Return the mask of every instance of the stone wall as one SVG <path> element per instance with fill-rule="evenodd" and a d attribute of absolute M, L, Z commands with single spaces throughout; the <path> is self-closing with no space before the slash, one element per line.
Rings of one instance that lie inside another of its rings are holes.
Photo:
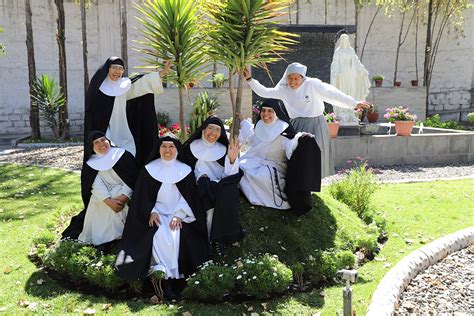
<path fill-rule="evenodd" d="M 26 60 L 24 0 L 0 0 L 0 23 L 5 31 L 0 36 L 0 41 L 6 45 L 7 55 L 0 58 L 0 134 L 11 133 L 29 133 L 29 121 L 28 72 Z M 446 33 L 439 50 L 432 82 L 432 91 L 429 110 L 433 113 L 439 113 L 448 118 L 465 117 L 469 111 L 474 111 L 472 100 L 474 70 L 472 58 L 474 50 L 474 10 L 468 10 L 465 15 L 464 32 L 465 38 L 459 40 Z M 373 6 L 366 6 L 359 12 L 357 22 L 353 0 L 336 0 L 332 1 L 318 0 L 305 1 L 301 0 L 294 3 L 288 16 L 288 24 L 295 23 L 313 25 L 339 25 L 353 27 L 357 25 L 357 50 L 360 56 L 368 27 L 376 10 Z M 91 7 L 87 11 L 87 24 L 89 77 L 110 55 L 120 55 L 120 17 L 118 0 L 92 1 Z M 68 74 L 69 111 L 72 131 L 80 130 L 84 102 L 80 10 L 78 5 L 72 0 L 66 0 L 65 4 L 66 22 L 66 47 Z M 397 31 L 400 21 L 399 15 L 389 18 L 380 13 L 375 20 L 364 51 L 362 61 L 371 74 L 383 74 L 386 78 L 384 85 L 388 87 L 393 85 L 394 60 Z M 58 54 L 55 36 L 56 18 L 54 0 L 31 1 L 33 16 L 34 44 L 36 59 L 37 75 L 47 73 L 58 79 Z M 137 45 L 135 41 L 141 39 L 134 5 L 141 1 L 129 0 L 128 7 L 129 72 L 140 71 L 137 66 L 143 65 L 141 59 L 142 55 L 133 49 Z M 399 75 L 403 87 L 407 87 L 410 80 L 414 79 L 414 33 L 410 32 L 400 52 Z M 423 41 L 424 25 L 420 24 L 418 48 L 418 71 L 421 81 L 423 64 Z M 329 47 L 317 47 L 323 44 L 315 40 L 313 51 L 307 53 L 308 59 L 317 58 L 320 50 Z M 325 67 L 317 67 L 314 75 L 324 77 Z M 200 82 L 202 86 L 207 87 L 211 85 L 207 77 Z M 281 71 L 276 71 L 272 75 L 275 81 L 282 75 Z M 224 72 L 224 68 L 219 66 L 218 71 Z M 300 12 L 295 11 L 297 4 Z"/>

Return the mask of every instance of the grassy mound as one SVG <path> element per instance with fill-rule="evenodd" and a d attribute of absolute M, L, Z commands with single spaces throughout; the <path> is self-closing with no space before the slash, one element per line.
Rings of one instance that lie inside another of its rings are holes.
<path fill-rule="evenodd" d="M 266 265 L 268 271 L 254 274 L 266 273 L 271 277 L 275 271 L 284 271 L 285 285 L 276 292 L 270 284 L 254 283 L 269 289 L 268 293 L 281 293 L 293 279 L 302 287 L 303 279 L 317 285 L 332 279 L 337 269 L 355 265 L 354 251 L 362 249 L 366 252 L 372 252 L 377 246 L 378 229 L 366 225 L 344 204 L 337 201 L 327 194 L 313 195 L 314 206 L 312 211 L 300 217 L 281 211 L 251 205 L 242 198 L 241 205 L 241 221 L 247 232 L 244 241 L 230 247 L 225 255 L 220 257 L 216 255 L 213 265 L 229 267 L 228 277 L 235 274 L 229 270 L 246 271 L 241 267 L 246 263 L 270 256 L 277 258 L 273 263 Z M 124 283 L 115 276 L 113 266 L 113 255 L 104 254 L 87 245 L 70 241 L 59 242 L 59 236 L 62 229 L 68 222 L 68 217 L 58 213 L 33 240 L 32 258 L 40 265 L 81 285 L 87 285 L 104 288 L 111 296 L 132 289 L 135 294 L 138 286 Z M 205 278 L 211 283 L 219 281 L 220 274 L 213 274 L 216 279 L 209 279 L 208 272 L 203 272 L 209 265 L 205 265 L 202 270 L 188 280 L 188 285 L 193 288 L 188 291 L 194 297 L 218 299 L 212 291 L 201 286 L 196 286 Z M 257 290 L 245 283 L 236 288 L 241 282 L 233 282 L 231 287 L 220 290 L 223 296 L 236 291 L 239 295 L 254 296 Z M 73 209 L 68 215 L 78 211 Z M 268 283 L 272 282 L 273 278 L 268 278 Z M 276 279 L 282 278 L 279 273 Z M 257 295 L 263 297 L 265 293 Z"/>

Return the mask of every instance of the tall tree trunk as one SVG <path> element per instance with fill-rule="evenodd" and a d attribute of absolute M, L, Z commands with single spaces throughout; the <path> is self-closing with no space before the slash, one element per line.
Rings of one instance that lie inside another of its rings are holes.
<path fill-rule="evenodd" d="M 218 87 L 217 86 L 214 80 L 214 77 L 217 72 L 217 62 L 215 59 L 213 62 L 212 80 L 213 89 L 214 88 Z"/>
<path fill-rule="evenodd" d="M 124 63 L 125 69 L 125 71 L 124 75 L 128 75 L 128 49 L 127 28 L 127 0 L 121 0 L 120 2 L 120 6 L 121 28 L 121 57 Z"/>
<path fill-rule="evenodd" d="M 69 138 L 70 136 L 69 130 L 68 107 L 67 84 L 67 66 L 66 62 L 65 39 L 65 19 L 64 4 L 64 0 L 54 0 L 56 5 L 58 17 L 57 18 L 57 35 L 56 33 L 58 47 L 59 59 L 59 82 L 63 93 L 65 98 L 65 102 L 61 109 L 59 113 L 59 127 L 61 139 Z"/>
<path fill-rule="evenodd" d="M 232 113 L 234 113 L 236 112 L 235 105 L 235 94 L 234 89 L 233 74 L 230 68 L 228 73 L 229 77 L 229 92 L 231 103 L 232 109 Z"/>
<path fill-rule="evenodd" d="M 430 74 L 430 66 L 432 39 L 432 26 L 433 4 L 433 0 L 429 0 L 428 7 L 428 14 L 427 31 L 425 49 L 424 73 L 423 84 L 426 88 L 425 111 L 425 116 L 428 117 L 429 99 Z"/>
<path fill-rule="evenodd" d="M 39 117 L 39 113 L 38 109 L 34 104 L 33 99 L 31 96 L 33 93 L 33 83 L 36 78 L 36 70 L 34 50 L 33 32 L 32 25 L 32 12 L 31 7 L 30 0 L 25 0 L 25 13 L 26 21 L 25 19 L 26 31 L 26 45 L 27 49 L 28 69 L 29 82 L 30 102 L 30 113 L 29 118 L 32 136 L 33 139 L 40 139 L 41 137 Z"/>
<path fill-rule="evenodd" d="M 360 59 L 362 62 L 364 52 L 368 37 L 374 22 L 380 10 L 380 7 L 377 7 L 376 13 L 374 15 L 369 25 L 364 41 L 361 52 Z"/>
<path fill-rule="evenodd" d="M 417 54 L 418 46 L 418 34 L 419 18 L 418 14 L 419 10 L 419 5 L 417 2 L 415 9 L 415 16 L 416 20 L 415 31 L 415 45 L 414 49 L 415 59 L 415 78 L 418 82 L 418 58 Z"/>
<path fill-rule="evenodd" d="M 358 51 L 358 23 L 360 11 L 360 8 L 358 4 L 354 0 L 355 8 L 355 31 L 356 29 L 354 36 L 354 50 L 356 53 L 357 55 Z"/>
<path fill-rule="evenodd" d="M 84 97 L 86 94 L 89 83 L 88 68 L 88 60 L 87 39 L 86 14 L 86 7 L 85 0 L 80 0 L 81 20 L 82 42 L 83 62 L 84 72 L 83 70 L 84 92 Z"/>
<path fill-rule="evenodd" d="M 296 24 L 299 24 L 299 11 L 300 7 L 299 0 L 296 0 Z"/>
<path fill-rule="evenodd" d="M 241 112 L 242 95 L 243 91 L 243 82 L 244 78 L 242 72 L 238 72 L 239 76 L 238 77 L 238 82 L 236 98 L 235 105 L 235 110 L 233 120 L 233 127 L 231 133 L 231 139 L 236 138 L 238 137 L 239 133 L 240 126 L 239 121 L 240 123 L 239 115 L 236 114 Z"/>
<path fill-rule="evenodd" d="M 178 85 L 179 105 L 179 119 L 181 132 L 180 137 L 180 139 L 183 143 L 187 138 L 187 134 L 185 121 L 184 104 L 184 100 L 183 87 L 179 86 Z"/>
<path fill-rule="evenodd" d="M 397 80 L 398 62 L 399 58 L 399 54 L 401 46 L 402 36 L 404 23 L 405 15 L 406 15 L 404 11 L 402 14 L 402 17 L 400 29 L 399 33 L 397 46 L 395 60 L 394 73 L 393 82 L 394 86 Z"/>

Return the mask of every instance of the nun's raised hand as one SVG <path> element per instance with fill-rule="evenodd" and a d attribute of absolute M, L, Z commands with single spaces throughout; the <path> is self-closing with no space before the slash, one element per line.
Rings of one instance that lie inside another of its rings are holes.
<path fill-rule="evenodd" d="M 177 230 L 182 228 L 182 222 L 181 218 L 174 216 L 169 225 L 170 229 L 173 231 Z"/>
<path fill-rule="evenodd" d="M 168 74 L 171 69 L 172 64 L 173 64 L 172 60 L 165 60 L 163 64 L 164 67 L 163 68 L 159 73 L 161 78 L 162 78 Z"/>
<path fill-rule="evenodd" d="M 231 140 L 230 138 L 228 149 L 228 157 L 231 164 L 233 164 L 236 160 L 240 152 L 240 150 L 241 146 L 238 139 L 232 138 Z"/>
<path fill-rule="evenodd" d="M 249 80 L 251 77 L 250 71 L 247 67 L 243 69 L 242 73 L 245 79 L 245 80 Z"/>
<path fill-rule="evenodd" d="M 157 226 L 161 225 L 161 223 L 160 218 L 158 213 L 153 212 L 150 214 L 149 221 L 149 226 L 152 227 L 155 225 Z"/>
<path fill-rule="evenodd" d="M 366 101 L 362 101 L 360 102 L 356 105 L 355 110 L 360 110 L 358 109 L 364 110 L 370 108 L 371 104 Z"/>

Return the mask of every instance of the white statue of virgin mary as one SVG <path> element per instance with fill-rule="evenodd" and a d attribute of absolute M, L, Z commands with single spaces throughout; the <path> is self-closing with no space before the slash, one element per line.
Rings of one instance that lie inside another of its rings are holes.
<path fill-rule="evenodd" d="M 366 69 L 362 64 L 350 44 L 349 36 L 346 34 L 342 34 L 338 41 L 339 43 L 335 50 L 331 67 L 330 83 L 343 92 L 351 96 L 358 101 L 364 101 L 369 93 L 370 83 L 368 71 Z M 359 121 L 352 110 L 334 106 L 334 111 L 343 125 L 358 125 Z"/>

